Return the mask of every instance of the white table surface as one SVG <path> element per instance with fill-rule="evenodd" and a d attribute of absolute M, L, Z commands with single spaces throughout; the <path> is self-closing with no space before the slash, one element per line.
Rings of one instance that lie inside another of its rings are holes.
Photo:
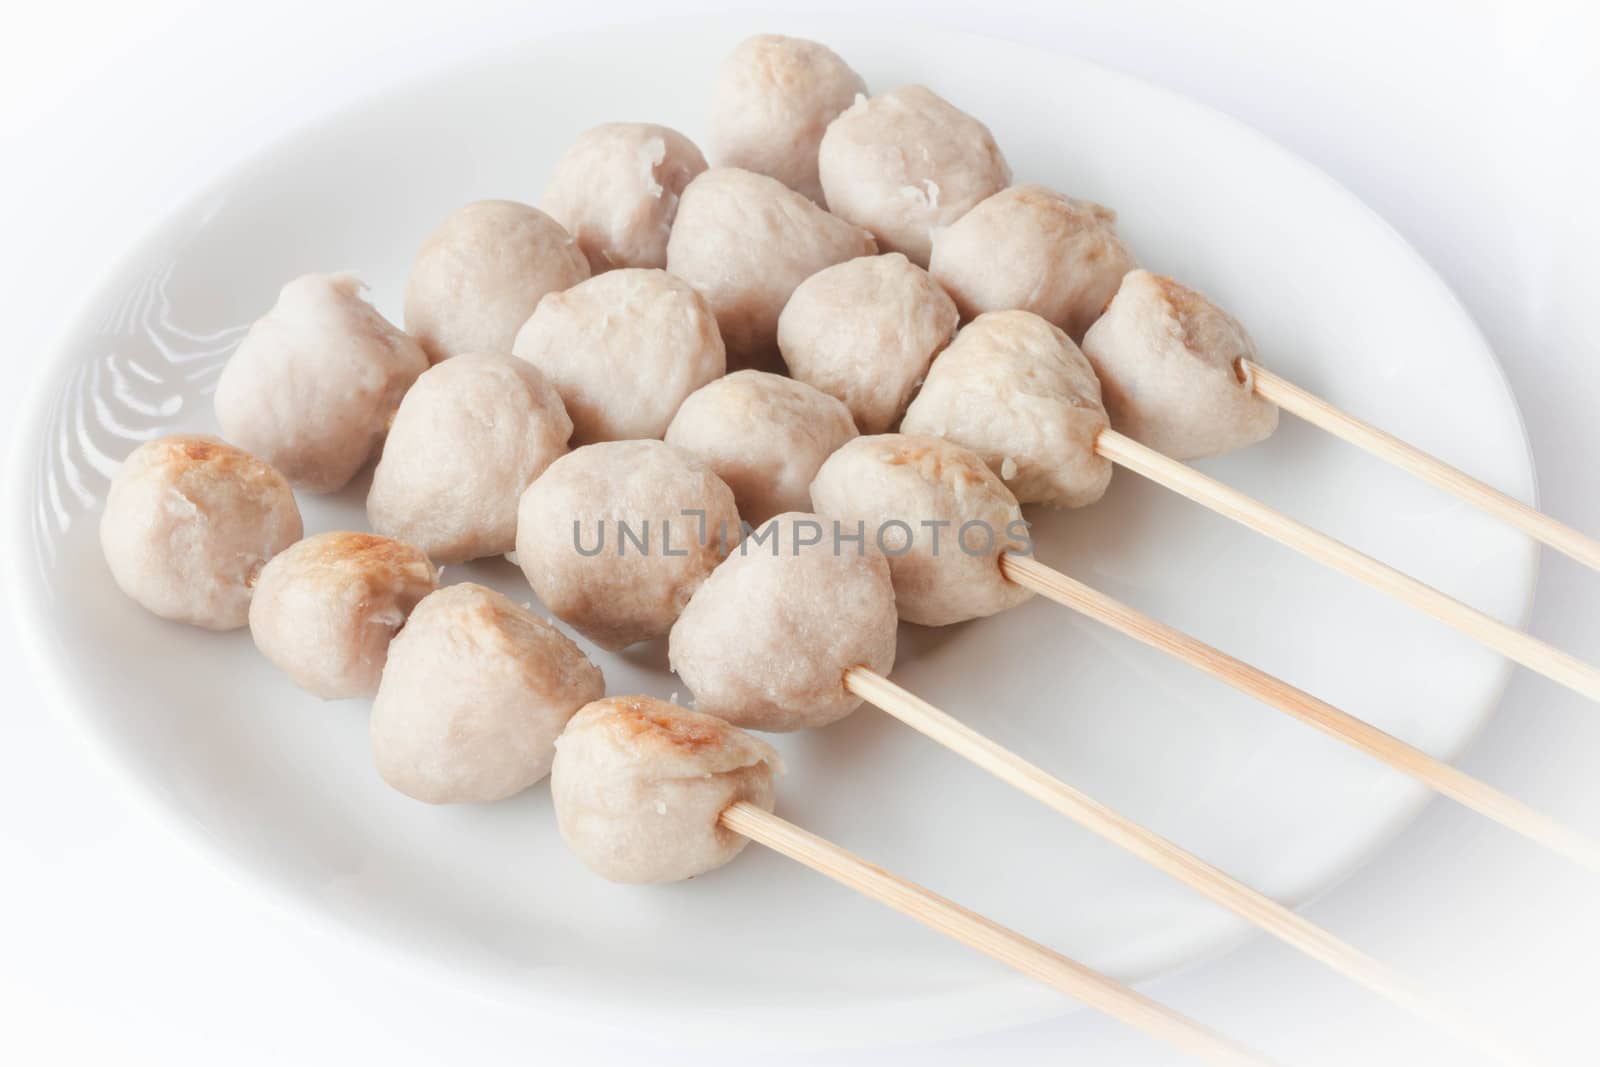
<path fill-rule="evenodd" d="M 1591 490 L 1600 453 L 1600 259 L 1600 123 L 1600 16 L 1585 2 L 1358 1 L 1306 6 L 1251 0 L 1174 3 L 858 2 L 830 7 L 939 22 L 1053 46 L 1121 68 L 1207 102 L 1258 127 L 1347 183 L 1422 251 L 1468 305 L 1505 365 L 1530 428 L 1545 507 L 1582 528 L 1600 532 L 1600 501 Z M 773 1048 L 672 1049 L 627 1026 L 583 1031 L 528 1004 L 490 1003 L 271 908 L 136 810 L 37 694 L 5 618 L 0 624 L 0 886 L 0 1063 L 274 1063 L 495 1064 L 534 1061 L 720 1063 L 794 1059 Z M 503 0 L 280 0 L 270 5 L 233 0 L 63 0 L 7 10 L 0 38 L 0 298 L 6 427 L 16 424 L 15 405 L 85 295 L 132 240 L 189 191 L 265 140 L 349 99 L 508 38 L 660 14 L 664 5 L 606 0 L 550 6 Z M 1436 804 L 1385 855 L 1311 909 L 1316 920 L 1574 1063 L 1600 1061 L 1590 1024 L 1600 930 L 1600 879 L 1579 875 L 1446 804 Z M 1263 938 L 1223 960 L 1152 985 L 1158 997 L 1274 1053 L 1318 1063 L 1468 1063 L 1382 1004 Z M 1518 674 L 1495 722 L 1467 757 L 1466 768 L 1598 835 L 1600 791 L 1589 768 L 1600 749 L 1600 713 L 1550 684 Z M 1176 1063 L 1178 1059 L 1082 1010 L 1049 1023 L 943 1045 L 830 1053 L 829 1063 L 1059 1063 L 1065 1046 L 1085 1065 Z M 1547 556 L 1533 629 L 1590 660 L 1600 659 L 1599 577 Z M 683 13 L 731 7 L 679 0 Z"/>

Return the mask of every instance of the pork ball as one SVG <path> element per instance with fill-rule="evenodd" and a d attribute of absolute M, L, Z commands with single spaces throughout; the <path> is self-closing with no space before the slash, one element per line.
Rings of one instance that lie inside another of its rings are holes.
<path fill-rule="evenodd" d="M 697 388 L 725 374 L 726 356 L 715 318 L 703 297 L 687 284 L 662 270 L 622 269 L 600 275 L 543 299 L 516 337 L 513 352 L 545 373 L 561 396 L 573 423 L 573 444 L 582 445 L 603 441 L 662 437 L 682 401 Z"/>
<path fill-rule="evenodd" d="M 273 309 L 255 322 L 221 373 L 213 401 L 222 436 L 274 466 L 293 484 L 319 493 L 341 489 L 367 462 L 378 447 L 403 395 L 429 363 L 416 343 L 384 318 L 361 297 L 362 283 L 351 274 L 311 275 L 299 277 L 284 286 Z"/>
<path fill-rule="evenodd" d="M 1218 454 L 1263 440 L 1275 430 L 1279 416 L 1276 406 L 1256 395 L 1242 360 L 1256 361 L 1256 348 L 1240 323 L 1201 294 L 1170 279 L 1140 269 L 1126 275 L 1112 302 L 1084 339 L 1083 350 L 1099 377 L 1112 426 L 1120 432 L 1175 459 L 1192 459 Z"/>
<path fill-rule="evenodd" d="M 554 758 L 556 737 L 579 708 L 605 694 L 602 673 L 563 633 L 499 593 L 474 583 L 460 583 L 429 594 L 416 605 L 404 627 L 390 644 L 369 726 L 375 766 L 384 781 L 408 796 L 429 803 L 490 802 L 514 795 L 548 775 Z"/>
<path fill-rule="evenodd" d="M 981 201 L 1006 187 L 1011 179 L 1010 168 L 987 127 L 922 85 L 909 85 L 856 103 L 830 123 L 819 148 L 819 174 L 827 205 L 833 213 L 870 231 L 883 249 L 903 253 L 920 266 L 928 266 L 934 232 L 960 218 Z"/>
<path fill-rule="evenodd" d="M 367 515 L 374 530 L 420 548 L 437 563 L 452 563 L 511 552 L 515 545 L 517 507 L 522 491 L 556 458 L 565 452 L 573 426 L 555 389 L 535 367 L 510 355 L 462 355 L 437 365 L 422 374 L 400 405 L 373 477 L 367 500 Z"/>
<path fill-rule="evenodd" d="M 302 537 L 302 518 L 287 480 L 266 463 L 213 437 L 175 434 L 144 443 L 130 454 L 111 480 L 99 528 L 102 550 L 115 582 L 130 598 L 160 617 L 215 630 L 235 629 L 246 624 L 252 589 L 265 562 Z"/>
<path fill-rule="evenodd" d="M 954 337 L 959 317 L 954 302 L 927 273 L 899 253 L 862 257 L 820 271 L 798 286 L 779 319 L 778 344 L 791 375 L 845 402 L 862 434 L 882 433 L 894 427 L 936 355 Z"/>
<path fill-rule="evenodd" d="M 725 865 L 743 849 L 746 839 L 720 825 L 721 814 L 736 802 L 748 802 L 770 811 L 775 803 L 774 772 L 782 773 L 782 764 L 773 747 L 717 718 L 642 695 L 602 698 L 577 712 L 557 741 L 551 788 L 560 834 L 585 867 L 614 882 L 655 883 L 688 879 Z"/>
<path fill-rule="evenodd" d="M 666 263 L 666 243 L 684 186 L 708 166 L 699 149 L 685 135 L 665 126 L 643 123 L 606 123 L 584 132 L 562 156 L 541 200 L 541 207 L 573 236 L 595 275 L 617 267 L 662 268 Z"/>
<path fill-rule="evenodd" d="M 1115 212 L 1088 201 L 1074 199 L 1038 185 L 1019 185 L 990 196 L 935 237 L 930 272 L 954 298 L 965 319 L 990 311 L 1018 309 L 1034 312 L 1064 329 L 1074 341 L 1080 341 L 1117 289 L 1124 274 L 1136 265 L 1132 254 L 1115 232 Z"/>
<path fill-rule="evenodd" d="M 1027 600 L 1029 592 L 1003 577 L 998 560 L 1001 551 L 1031 552 L 1031 543 L 1015 497 L 977 455 L 942 438 L 889 434 L 854 439 L 825 461 L 811 487 L 814 511 L 840 521 L 847 536 L 859 532 L 887 556 L 900 617 L 909 622 L 938 627 L 998 613 Z"/>
<path fill-rule="evenodd" d="M 844 688 L 844 672 L 860 666 L 885 675 L 893 668 L 898 620 L 889 565 L 882 552 L 867 539 L 845 544 L 834 537 L 834 521 L 802 511 L 781 514 L 751 533 L 741 545 L 700 587 L 670 633 L 670 663 L 695 697 L 695 707 L 746 729 L 788 731 L 824 726 L 850 714 L 862 701 Z"/>
<path fill-rule="evenodd" d="M 773 178 L 734 168 L 712 168 L 693 180 L 685 190 L 668 244 L 668 269 L 704 295 L 715 315 L 733 368 L 774 364 L 778 318 L 795 287 L 821 269 L 877 250 L 869 233 L 837 218 Z"/>
<path fill-rule="evenodd" d="M 612 651 L 667 634 L 691 596 L 742 535 L 732 492 L 703 461 L 660 441 L 619 441 L 584 446 L 555 461 L 521 496 L 516 550 L 517 561 L 544 606 L 601 647 Z"/>
<path fill-rule="evenodd" d="M 1113 465 L 1095 453 L 1095 439 L 1109 424 L 1098 381 L 1085 356 L 1062 330 L 1027 311 L 1002 311 L 983 314 L 966 326 L 933 366 L 900 426 L 903 433 L 945 438 L 976 453 L 1002 479 L 1021 503 L 1042 503 L 1057 507 L 1080 507 L 1100 499 L 1109 484 Z"/>
<path fill-rule="evenodd" d="M 696 390 L 682 405 L 668 429 L 664 441 L 702 459 L 731 489 L 741 518 L 756 526 L 780 512 L 809 509 L 809 485 L 825 458 L 857 433 L 849 411 L 842 402 L 804 383 L 772 373 L 744 369 Z"/>
<path fill-rule="evenodd" d="M 718 166 L 737 167 L 772 177 L 820 204 L 824 201 L 818 173 L 818 148 L 828 124 L 868 90 L 863 79 L 835 53 L 818 42 L 764 33 L 742 41 L 722 64 L 713 94 L 709 141 L 710 151 Z"/>
<path fill-rule="evenodd" d="M 307 537 L 278 554 L 262 568 L 248 613 L 252 636 L 258 649 L 302 688 L 324 699 L 371 696 L 377 692 L 389 644 L 415 605 L 437 586 L 437 574 L 421 550 L 390 538 L 364 533 L 337 531 Z"/>
<path fill-rule="evenodd" d="M 433 363 L 462 353 L 498 353 L 510 351 L 515 335 L 545 294 L 565 289 L 590 276 L 588 260 L 565 229 L 545 212 L 517 202 L 495 200 L 470 203 L 449 216 L 427 237 L 416 255 L 405 291 L 404 323 Z"/>

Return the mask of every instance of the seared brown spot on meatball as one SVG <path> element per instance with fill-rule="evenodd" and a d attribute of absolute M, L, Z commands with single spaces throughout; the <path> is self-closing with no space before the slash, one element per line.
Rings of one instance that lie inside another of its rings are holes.
<path fill-rule="evenodd" d="M 201 438 L 175 438 L 171 443 L 174 450 L 179 452 L 187 459 L 197 462 L 207 462 L 218 456 L 222 450 L 214 443 Z"/>
<path fill-rule="evenodd" d="M 899 437 L 894 441 L 885 444 L 879 455 L 882 462 L 891 466 L 918 466 L 927 479 L 955 487 L 968 487 L 985 482 L 988 470 L 976 459 L 912 439 Z"/>
<path fill-rule="evenodd" d="M 1193 319 L 1195 315 L 1208 307 L 1208 303 L 1202 295 L 1167 276 L 1155 275 L 1154 279 L 1181 329 L 1185 346 L 1193 351 L 1197 346 L 1198 340 Z"/>
<path fill-rule="evenodd" d="M 660 701 L 643 697 L 616 697 L 608 701 L 618 713 L 620 722 L 631 736 L 650 735 L 666 743 L 689 752 L 702 752 L 722 746 L 726 742 L 727 728 L 710 717 L 688 712 L 673 714 Z"/>

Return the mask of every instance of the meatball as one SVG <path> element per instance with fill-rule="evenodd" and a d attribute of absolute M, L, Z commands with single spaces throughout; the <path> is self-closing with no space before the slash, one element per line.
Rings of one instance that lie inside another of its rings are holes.
<path fill-rule="evenodd" d="M 1095 452 L 1096 437 L 1110 425 L 1097 379 L 1085 356 L 1062 330 L 1027 311 L 999 311 L 981 315 L 962 330 L 952 345 L 934 362 L 922 389 L 901 423 L 903 433 L 942 437 L 976 453 L 1002 479 L 1021 503 L 1042 503 L 1057 507 L 1081 507 L 1100 499 L 1109 484 L 1113 465 Z"/>
<path fill-rule="evenodd" d="M 452 563 L 511 552 L 515 544 L 517 507 L 522 491 L 556 458 L 565 453 L 573 426 L 555 389 L 535 367 L 510 355 L 462 355 L 428 369 L 401 402 L 373 478 L 367 501 L 368 518 L 376 531 L 420 548 L 437 563 Z"/>
<path fill-rule="evenodd" d="M 722 813 L 736 802 L 748 802 L 770 811 L 775 804 L 774 771 L 782 773 L 782 763 L 772 746 L 716 718 L 642 695 L 602 698 L 577 712 L 557 741 L 551 788 L 559 829 L 565 843 L 585 866 L 610 881 L 630 883 L 670 882 L 695 877 L 724 865 L 741 851 L 747 840 L 719 824 Z"/>
<path fill-rule="evenodd" d="M 1149 271 L 1134 270 L 1124 278 L 1112 302 L 1084 339 L 1083 350 L 1099 377 L 1112 427 L 1149 447 L 1177 459 L 1201 458 L 1252 444 L 1273 434 L 1279 417 L 1276 406 L 1256 395 L 1242 360 L 1256 360 L 1255 347 L 1241 324 L 1198 292 Z"/>
<path fill-rule="evenodd" d="M 998 560 L 1002 551 L 1031 552 L 1031 543 L 1017 501 L 1001 480 L 973 453 L 941 438 L 891 434 L 854 439 L 837 451 L 821 468 L 811 488 L 815 512 L 841 521 L 845 536 L 861 533 L 887 555 L 900 617 L 909 622 L 937 627 L 995 614 L 1027 600 L 1029 592 L 1003 577 Z"/>
<path fill-rule="evenodd" d="M 262 568 L 248 613 L 252 636 L 259 650 L 301 687 L 325 700 L 375 695 L 390 643 L 415 605 L 438 586 L 435 570 L 420 550 L 389 538 L 370 534 L 338 531 L 311 536 L 282 551 Z"/>
<path fill-rule="evenodd" d="M 809 509 L 809 485 L 825 458 L 857 433 L 849 411 L 842 402 L 801 382 L 766 372 L 744 369 L 696 390 L 683 404 L 666 432 L 665 441 L 703 460 L 731 489 L 741 518 L 756 526 L 781 512 Z"/>
<path fill-rule="evenodd" d="M 1074 199 L 1038 185 L 1020 185 L 994 194 L 934 237 L 931 273 L 954 298 L 965 319 L 990 311 L 1018 309 L 1034 312 L 1064 329 L 1074 341 L 1080 341 L 1117 289 L 1123 275 L 1135 266 L 1134 257 L 1115 232 L 1115 212 L 1088 201 Z"/>
<path fill-rule="evenodd" d="M 661 270 L 626 269 L 612 271 L 544 298 L 515 338 L 513 352 L 541 370 L 559 392 L 573 423 L 573 444 L 582 445 L 603 441 L 662 437 L 683 399 L 699 387 L 725 374 L 726 356 L 715 318 L 703 297 L 684 282 Z"/>
<path fill-rule="evenodd" d="M 541 201 L 542 208 L 572 235 L 594 275 L 618 267 L 664 268 L 667 240 L 684 186 L 708 166 L 699 149 L 686 136 L 668 127 L 644 123 L 607 123 L 583 132 L 561 158 Z"/>
<path fill-rule="evenodd" d="M 848 715 L 862 702 L 844 687 L 844 672 L 857 666 L 885 675 L 893 668 L 898 620 L 889 563 L 868 539 L 844 545 L 834 536 L 834 521 L 801 511 L 782 514 L 752 533 L 701 586 L 671 631 L 670 663 L 695 697 L 695 709 L 717 715 L 740 727 L 769 731 L 788 731 L 824 726 Z"/>
<path fill-rule="evenodd" d="M 404 794 L 429 803 L 488 802 L 512 796 L 549 774 L 557 737 L 576 710 L 604 694 L 602 672 L 562 633 L 496 591 L 467 582 L 430 593 L 417 604 L 401 632 L 391 641 L 372 713 L 370 729 L 375 767 L 386 782 Z"/>
<path fill-rule="evenodd" d="M 742 41 L 722 64 L 713 93 L 709 140 L 710 151 L 718 166 L 736 167 L 770 176 L 820 204 L 824 200 L 818 173 L 818 148 L 828 124 L 868 90 L 863 79 L 836 54 L 818 42 L 764 33 Z"/>
<path fill-rule="evenodd" d="M 773 178 L 733 168 L 712 168 L 693 180 L 684 192 L 668 245 L 668 269 L 703 294 L 715 315 L 733 367 L 770 365 L 775 362 L 778 317 L 793 291 L 802 281 L 825 267 L 877 251 L 871 234 L 832 215 Z"/>
<path fill-rule="evenodd" d="M 302 537 L 302 519 L 288 481 L 268 464 L 213 437 L 175 434 L 144 443 L 129 455 L 111 481 L 99 527 L 102 550 L 114 580 L 124 593 L 157 616 L 214 630 L 234 629 L 246 625 L 253 586 L 264 563 Z"/>
<path fill-rule="evenodd" d="M 1012 176 L 1006 161 L 987 127 L 922 85 L 909 85 L 856 103 L 830 123 L 819 148 L 819 174 L 827 205 L 833 213 L 870 231 L 883 249 L 903 253 L 920 266 L 928 266 L 934 232 L 960 218 L 981 201 L 1008 186 Z"/>
<path fill-rule="evenodd" d="M 293 484 L 315 492 L 332 492 L 345 486 L 375 453 L 405 392 L 429 363 L 416 343 L 384 318 L 361 297 L 362 283 L 351 274 L 311 275 L 300 276 L 283 287 L 273 308 L 253 325 L 221 373 L 213 401 L 222 436 L 274 466 Z"/>
<path fill-rule="evenodd" d="M 937 353 L 947 345 L 956 332 L 959 316 L 955 304 L 929 275 L 897 252 L 882 256 L 858 258 L 818 272 L 795 289 L 778 322 L 778 344 L 792 376 L 844 401 L 862 434 L 881 433 L 894 428 Z"/>
<path fill-rule="evenodd" d="M 518 563 L 544 606 L 603 648 L 613 651 L 666 634 L 696 589 L 742 535 L 732 492 L 703 461 L 660 441 L 622 441 L 584 446 L 554 462 L 523 494 L 520 505 L 516 553 Z"/>
<path fill-rule="evenodd" d="M 427 237 L 418 252 L 405 288 L 404 323 L 433 363 L 463 353 L 501 353 L 510 351 L 515 335 L 545 294 L 565 289 L 590 276 L 588 261 L 566 229 L 544 212 L 517 202 L 495 200 L 470 203 L 449 216 Z"/>

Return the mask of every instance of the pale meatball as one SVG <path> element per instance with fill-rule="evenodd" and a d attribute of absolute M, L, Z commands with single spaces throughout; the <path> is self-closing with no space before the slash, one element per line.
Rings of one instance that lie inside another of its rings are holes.
<path fill-rule="evenodd" d="M 666 634 L 696 589 L 739 540 L 742 532 L 732 492 L 703 461 L 659 441 L 622 441 L 583 446 L 553 463 L 520 499 L 516 560 L 545 607 L 601 647 L 613 651 Z"/>
<path fill-rule="evenodd" d="M 224 437 L 275 467 L 293 484 L 315 492 L 331 492 L 344 487 L 375 453 L 404 393 L 429 364 L 420 347 L 361 298 L 362 283 L 350 274 L 309 275 L 284 285 L 272 310 L 255 322 L 221 373 L 214 399 L 215 412 Z"/>
<path fill-rule="evenodd" d="M 258 649 L 302 688 L 324 699 L 373 696 L 377 691 L 389 644 L 415 605 L 437 587 L 437 574 L 421 550 L 389 538 L 363 533 L 336 531 L 311 536 L 282 551 L 262 568 L 248 613 L 252 636 Z"/>
<path fill-rule="evenodd" d="M 1029 592 L 1003 577 L 998 559 L 1001 551 L 1031 552 L 1031 543 L 1016 498 L 976 454 L 940 438 L 890 434 L 858 438 L 842 447 L 822 467 L 811 487 L 814 511 L 840 521 L 845 535 L 861 533 L 887 555 L 900 617 L 909 622 L 938 627 L 996 614 L 1027 600 Z"/>
<path fill-rule="evenodd" d="M 617 267 L 662 268 L 666 263 L 666 245 L 681 193 L 690 180 L 708 167 L 699 149 L 685 135 L 665 126 L 643 123 L 607 123 L 584 132 L 562 156 L 541 200 L 541 207 L 573 236 L 595 275 Z"/>
<path fill-rule="evenodd" d="M 818 149 L 828 124 L 868 90 L 863 79 L 830 49 L 814 41 L 764 33 L 742 41 L 722 63 L 713 93 L 708 147 L 718 166 L 737 167 L 772 177 L 820 204 L 824 200 L 818 172 Z"/>
<path fill-rule="evenodd" d="M 717 323 L 704 298 L 686 283 L 661 270 L 626 269 L 609 272 L 543 299 L 515 338 L 513 353 L 540 369 L 559 393 L 573 422 L 573 444 L 582 445 L 603 441 L 662 437 L 681 403 L 693 391 L 724 374 L 727 360 Z"/>
<path fill-rule="evenodd" d="M 685 190 L 668 244 L 668 269 L 703 294 L 716 316 L 732 367 L 769 365 L 776 360 L 778 318 L 795 287 L 822 268 L 877 251 L 871 234 L 834 216 L 773 178 L 733 168 L 712 168 L 695 179 Z"/>
<path fill-rule="evenodd" d="M 788 512 L 750 533 L 743 543 L 701 586 L 670 633 L 670 664 L 695 697 L 695 707 L 746 729 L 790 731 L 827 725 L 848 715 L 862 702 L 844 687 L 844 673 L 857 666 L 888 675 L 894 663 L 898 617 L 889 566 L 882 552 L 868 540 L 844 543 L 835 538 L 834 520 L 803 512 Z"/>
<path fill-rule="evenodd" d="M 938 352 L 948 344 L 956 331 L 960 315 L 951 299 L 927 273 L 897 252 L 888 255 L 858 258 L 816 273 L 796 289 L 779 320 L 777 342 L 792 376 L 844 401 L 862 434 L 882 433 L 895 426 Z"/>
<path fill-rule="evenodd" d="M 383 779 L 400 792 L 427 803 L 489 802 L 512 796 L 549 774 L 557 736 L 580 707 L 604 695 L 603 674 L 567 636 L 496 591 L 467 582 L 433 592 L 416 605 L 402 631 L 391 641 L 371 717 L 370 732 L 375 766 Z"/>
<path fill-rule="evenodd" d="M 702 459 L 732 490 L 740 516 L 747 524 L 758 525 L 780 512 L 809 509 L 809 485 L 825 458 L 857 433 L 849 411 L 840 401 L 804 383 L 775 374 L 745 369 L 701 387 L 684 402 L 668 429 L 664 441 Z"/>
<path fill-rule="evenodd" d="M 1278 407 L 1256 395 L 1242 360 L 1256 361 L 1255 347 L 1242 325 L 1200 293 L 1149 271 L 1137 270 L 1126 275 L 1111 304 L 1085 337 L 1082 349 L 1098 375 L 1113 428 L 1155 450 L 1177 459 L 1201 458 L 1252 444 L 1271 435 L 1278 423 Z"/>
<path fill-rule="evenodd" d="M 784 769 L 773 747 L 717 718 L 642 695 L 601 699 L 577 712 L 557 741 L 551 788 L 560 835 L 584 866 L 608 880 L 626 883 L 656 883 L 688 879 L 725 865 L 743 849 L 748 839 L 720 825 L 721 813 L 738 801 L 771 811 L 775 802 L 774 773 Z"/>
<path fill-rule="evenodd" d="M 565 229 L 545 212 L 521 203 L 495 200 L 470 203 L 449 216 L 425 240 L 415 258 L 405 289 L 404 322 L 433 363 L 463 353 L 497 353 L 510 351 L 515 335 L 545 294 L 565 289 L 590 276 L 588 260 Z"/>
<path fill-rule="evenodd" d="M 417 381 L 401 403 L 374 474 L 367 500 L 368 519 L 376 531 L 420 548 L 437 563 L 452 563 L 511 552 L 515 545 L 517 509 L 522 491 L 555 459 L 565 453 L 573 426 L 555 389 L 535 367 L 513 356 L 462 355 L 430 368 Z"/>
<path fill-rule="evenodd" d="M 901 422 L 902 433 L 942 437 L 976 453 L 1000 477 L 1021 503 L 1042 503 L 1057 507 L 1081 507 L 1100 499 L 1109 484 L 1113 465 L 1095 453 L 1096 438 L 1109 424 L 1098 380 L 1084 355 L 1064 332 L 1038 316 L 1025 311 L 1000 311 L 981 315 L 962 330 L 952 345 L 935 361 L 922 388 Z"/>
<path fill-rule="evenodd" d="M 934 232 L 960 218 L 981 201 L 1006 187 L 1011 179 L 1010 168 L 987 127 L 922 85 L 909 85 L 868 99 L 862 98 L 830 124 L 820 144 L 819 171 L 827 206 L 833 213 L 870 231 L 883 249 L 903 253 L 920 266 L 928 266 Z"/>
<path fill-rule="evenodd" d="M 288 481 L 268 464 L 211 436 L 175 435 L 146 442 L 131 453 L 111 480 L 99 529 L 102 551 L 117 587 L 143 607 L 161 617 L 214 630 L 234 629 L 246 625 L 253 586 L 264 563 L 302 537 L 302 519 Z"/>
<path fill-rule="evenodd" d="M 1039 185 L 1020 185 L 994 194 L 934 237 L 931 273 L 954 298 L 966 319 L 988 311 L 1019 309 L 1034 312 L 1064 329 L 1073 340 L 1079 342 L 1114 294 L 1124 274 L 1137 264 L 1115 229 L 1115 212 L 1092 202 L 1074 199 Z"/>

